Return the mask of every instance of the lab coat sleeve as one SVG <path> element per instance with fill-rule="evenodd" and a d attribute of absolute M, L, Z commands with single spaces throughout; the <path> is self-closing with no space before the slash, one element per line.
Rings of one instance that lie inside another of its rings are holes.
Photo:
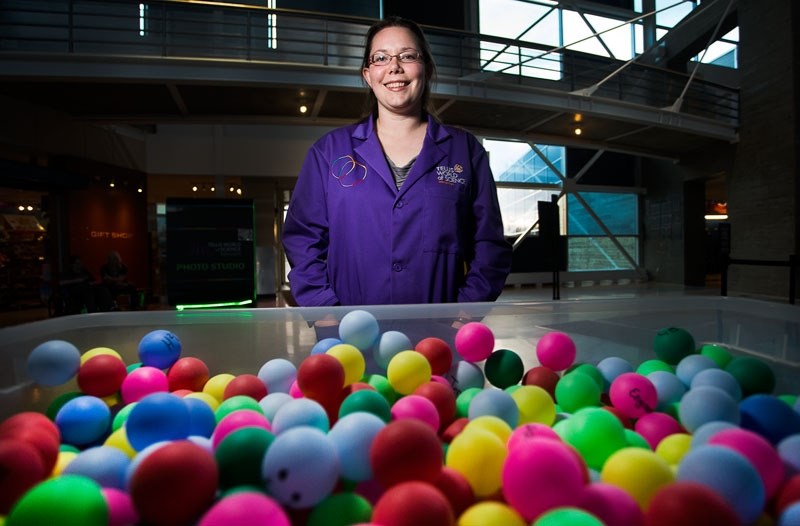
<path fill-rule="evenodd" d="M 467 253 L 467 271 L 464 284 L 458 292 L 458 302 L 495 301 L 502 291 L 511 267 L 512 247 L 505 237 L 495 182 L 489 164 L 488 156 L 482 146 L 474 139 L 472 155 L 472 164 L 474 172 L 474 194 L 472 204 L 472 210 L 474 221 L 474 244 L 471 253 Z"/>
<path fill-rule="evenodd" d="M 292 293 L 299 306 L 327 306 L 339 304 L 339 300 L 331 286 L 328 275 L 329 226 L 327 200 L 326 179 L 328 164 L 318 146 L 314 145 L 309 151 L 299 174 L 290 202 L 282 233 L 282 240 L 285 252 L 290 265 L 289 280 Z"/>

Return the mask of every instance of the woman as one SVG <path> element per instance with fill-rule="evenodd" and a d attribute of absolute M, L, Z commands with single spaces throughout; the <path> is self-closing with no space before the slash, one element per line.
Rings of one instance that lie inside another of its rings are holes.
<path fill-rule="evenodd" d="M 494 301 L 501 292 L 511 264 L 511 247 L 505 239 L 495 186 L 486 152 L 473 135 L 438 122 L 429 111 L 430 86 L 436 71 L 428 42 L 417 24 L 395 16 L 374 24 L 367 34 L 361 73 L 369 89 L 370 116 L 359 122 L 327 133 L 310 148 L 298 178 L 283 229 L 283 243 L 291 268 L 289 279 L 294 298 L 300 306 L 359 305 Z"/>

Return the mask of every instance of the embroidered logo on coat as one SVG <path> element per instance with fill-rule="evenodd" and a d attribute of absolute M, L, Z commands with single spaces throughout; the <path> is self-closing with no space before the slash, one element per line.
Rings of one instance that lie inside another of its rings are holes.
<path fill-rule="evenodd" d="M 461 176 L 464 170 L 460 164 L 457 164 L 452 167 L 444 166 L 437 166 L 436 170 L 438 181 L 443 184 L 454 185 L 456 184 L 465 185 L 467 180 Z"/>
<path fill-rule="evenodd" d="M 330 174 L 338 181 L 340 185 L 346 188 L 356 186 L 364 181 L 367 174 L 367 169 L 365 165 L 358 162 L 350 155 L 344 155 L 332 161 L 330 168 Z"/>

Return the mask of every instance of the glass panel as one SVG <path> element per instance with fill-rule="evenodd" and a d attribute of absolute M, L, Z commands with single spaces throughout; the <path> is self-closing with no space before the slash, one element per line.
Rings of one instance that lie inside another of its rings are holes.
<path fill-rule="evenodd" d="M 608 237 L 569 237 L 568 242 L 568 271 L 628 270 L 634 268 L 625 256 L 613 242 Z M 638 237 L 616 237 L 619 243 L 633 259 L 638 261 Z"/>
<path fill-rule="evenodd" d="M 663 27 L 672 28 L 681 20 L 693 10 L 695 6 L 693 1 L 669 0 L 656 0 L 656 9 L 659 11 L 656 15 L 656 25 Z"/>
<path fill-rule="evenodd" d="M 632 194 L 580 192 L 580 195 L 583 199 L 613 235 L 638 235 L 638 195 Z M 568 198 L 568 236 L 604 236 L 605 232 L 574 195 L 570 194 Z"/>
<path fill-rule="evenodd" d="M 481 0 L 479 7 L 479 18 L 480 32 L 484 34 L 498 36 L 543 44 L 555 47 L 559 46 L 559 36 L 557 10 L 553 9 L 554 2 L 547 2 L 552 5 L 542 5 L 523 2 L 516 0 Z"/>
<path fill-rule="evenodd" d="M 505 182 L 540 184 L 560 184 L 561 180 L 558 174 L 549 167 L 539 155 L 535 153 L 528 143 L 521 142 L 484 139 L 483 144 L 489 154 L 490 164 L 495 180 L 500 183 Z M 543 145 L 536 146 L 545 155 L 558 172 L 563 174 L 565 170 L 565 148 L 561 146 Z"/>
<path fill-rule="evenodd" d="M 538 201 L 551 201 L 551 196 L 559 194 L 559 190 L 514 188 L 508 188 L 498 187 L 498 195 L 504 226 L 504 232 L 506 236 L 515 236 L 527 231 L 538 219 Z"/>

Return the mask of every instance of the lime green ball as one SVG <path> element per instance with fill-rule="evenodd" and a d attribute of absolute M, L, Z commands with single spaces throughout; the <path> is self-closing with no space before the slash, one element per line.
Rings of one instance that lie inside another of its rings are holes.
<path fill-rule="evenodd" d="M 60 395 L 51 402 L 45 412 L 46 416 L 51 420 L 54 421 L 58 412 L 65 404 L 71 400 L 83 395 L 85 394 L 79 391 L 72 392 L 68 392 Z"/>
<path fill-rule="evenodd" d="M 366 376 L 363 380 L 369 385 L 376 389 L 376 391 L 384 397 L 391 406 L 401 397 L 393 388 L 386 377 L 386 376 L 378 374 L 372 374 Z"/>
<path fill-rule="evenodd" d="M 59 452 L 71 452 L 76 453 L 76 454 L 80 452 L 80 449 L 72 445 L 68 444 L 61 444 L 59 447 Z"/>
<path fill-rule="evenodd" d="M 725 348 L 721 346 L 713 344 L 705 344 L 700 347 L 699 353 L 704 356 L 711 358 L 720 368 L 724 369 L 732 359 L 731 353 Z"/>
<path fill-rule="evenodd" d="M 141 362 L 136 362 L 131 364 L 127 365 L 126 370 L 129 375 L 132 371 L 133 371 L 139 368 L 143 365 Z"/>
<path fill-rule="evenodd" d="M 600 405 L 601 388 L 591 376 L 580 372 L 573 372 L 565 375 L 556 383 L 555 394 L 556 400 L 563 410 L 569 413 L 573 413 L 578 410 L 585 407 L 596 406 Z"/>
<path fill-rule="evenodd" d="M 368 412 L 377 416 L 386 423 L 390 422 L 392 418 L 390 405 L 386 398 L 379 392 L 367 389 L 361 389 L 351 393 L 345 398 L 340 406 L 338 415 L 340 419 L 349 414 L 356 412 Z"/>
<path fill-rule="evenodd" d="M 601 390 L 605 387 L 605 380 L 603 375 L 600 371 L 595 365 L 588 363 L 580 363 L 573 366 L 569 372 L 579 372 L 587 375 L 593 379 L 597 383 Z"/>
<path fill-rule="evenodd" d="M 519 383 L 523 377 L 524 371 L 523 361 L 517 353 L 508 349 L 497 349 L 487 359 L 484 365 L 484 372 L 487 379 L 493 386 L 503 389 Z"/>
<path fill-rule="evenodd" d="M 645 449 L 652 450 L 651 446 L 643 436 L 635 431 L 631 429 L 624 429 L 625 436 L 629 446 L 639 448 Z"/>
<path fill-rule="evenodd" d="M 136 402 L 132 402 L 122 407 L 119 411 L 115 416 L 112 423 L 112 431 L 116 431 L 122 427 L 126 421 L 130 413 L 136 405 Z"/>
<path fill-rule="evenodd" d="M 456 411 L 457 417 L 468 417 L 470 403 L 475 396 L 483 390 L 477 387 L 473 387 L 465 390 L 456 397 Z"/>
<path fill-rule="evenodd" d="M 681 361 L 685 357 L 695 353 L 696 349 L 694 339 L 690 333 L 684 329 L 675 327 L 668 327 L 660 330 L 656 335 L 653 344 L 654 351 L 657 357 L 668 364 L 675 365 Z"/>
<path fill-rule="evenodd" d="M 307 526 L 345 526 L 369 522 L 372 514 L 372 506 L 368 500 L 362 496 L 352 492 L 343 492 L 330 495 L 324 499 L 313 508 L 306 522 Z"/>
<path fill-rule="evenodd" d="M 40 526 L 47 525 L 72 526 L 107 526 L 109 519 L 109 510 L 100 485 L 90 478 L 79 475 L 64 475 L 44 481 L 35 486 L 19 499 L 6 518 L 6 526 Z"/>
<path fill-rule="evenodd" d="M 785 402 L 785 403 L 791 407 L 794 407 L 797 402 L 798 397 L 797 395 L 787 394 L 782 394 L 784 395 L 779 395 L 778 398 Z"/>
<path fill-rule="evenodd" d="M 740 356 L 732 358 L 725 368 L 725 370 L 734 376 L 742 388 L 742 394 L 744 398 L 753 394 L 771 394 L 775 387 L 776 379 L 773 371 L 767 363 L 757 358 L 749 356 Z"/>
<path fill-rule="evenodd" d="M 673 373 L 675 372 L 675 368 L 671 365 L 659 359 L 651 359 L 643 362 L 638 366 L 635 372 L 641 375 L 646 376 L 651 373 L 657 371 L 663 371 Z"/>
<path fill-rule="evenodd" d="M 250 426 L 234 430 L 219 443 L 214 451 L 214 455 L 218 468 L 218 479 L 220 488 L 226 489 L 238 486 L 263 486 L 262 469 L 262 461 L 269 447 L 275 439 L 275 435 L 266 429 L 259 427 Z"/>
<path fill-rule="evenodd" d="M 559 507 L 546 512 L 539 516 L 532 524 L 532 526 L 604 526 L 603 522 L 589 512 L 577 508 L 567 507 Z"/>
<path fill-rule="evenodd" d="M 237 410 L 252 410 L 262 414 L 264 413 L 263 409 L 256 400 L 249 396 L 241 395 L 237 395 L 224 400 L 215 411 L 216 422 L 219 423 L 224 417 Z"/>
<path fill-rule="evenodd" d="M 608 458 L 617 451 L 629 445 L 626 436 L 624 427 L 621 422 L 614 414 L 601 408 L 592 407 L 583 409 L 577 412 L 571 417 L 553 427 L 554 431 L 567 443 L 575 448 L 589 467 L 595 470 L 600 470 Z"/>

